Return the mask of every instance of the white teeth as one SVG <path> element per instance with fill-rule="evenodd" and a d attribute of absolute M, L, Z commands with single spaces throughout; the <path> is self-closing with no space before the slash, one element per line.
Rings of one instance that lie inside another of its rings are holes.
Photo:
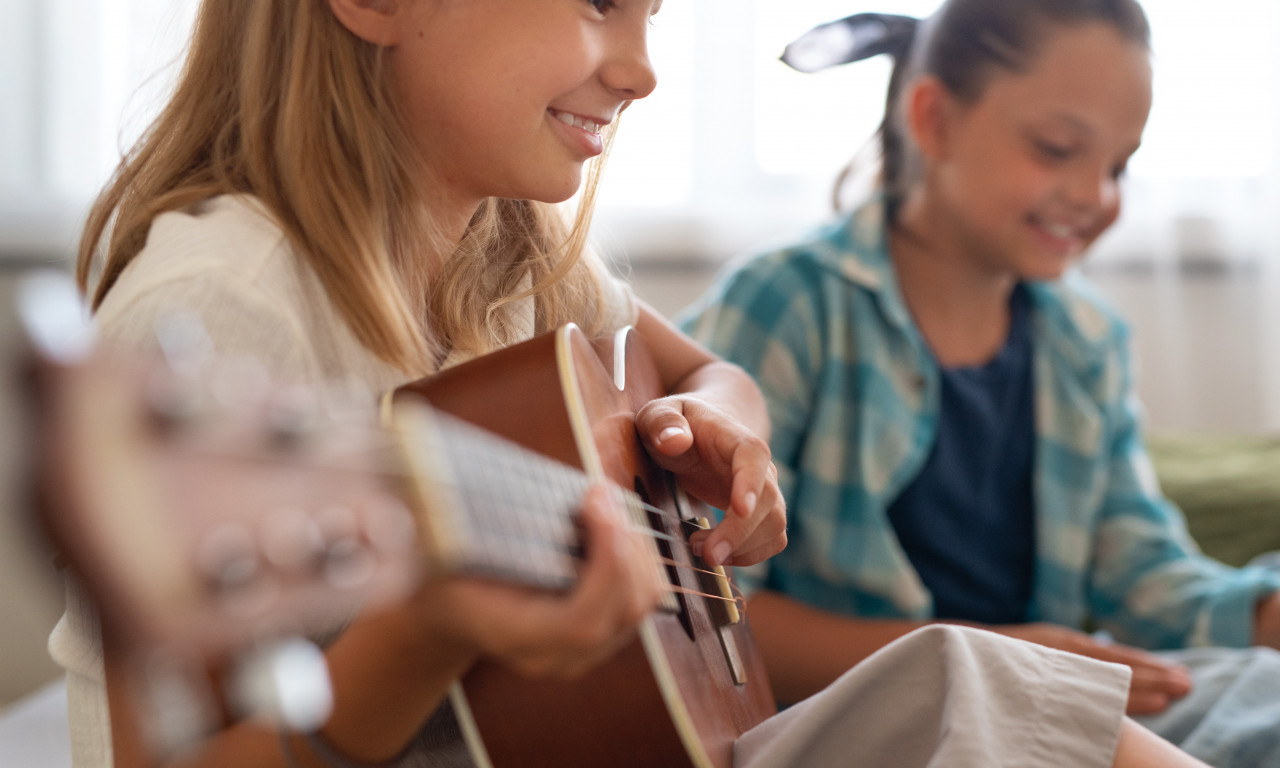
<path fill-rule="evenodd" d="M 600 132 L 601 124 L 591 120 L 577 117 L 571 114 L 555 110 L 551 110 L 554 117 L 567 125 L 577 127 L 595 134 Z"/>
<path fill-rule="evenodd" d="M 1074 237 L 1075 233 L 1071 227 L 1066 225 L 1045 222 L 1041 225 L 1050 235 L 1057 238 L 1066 239 Z"/>

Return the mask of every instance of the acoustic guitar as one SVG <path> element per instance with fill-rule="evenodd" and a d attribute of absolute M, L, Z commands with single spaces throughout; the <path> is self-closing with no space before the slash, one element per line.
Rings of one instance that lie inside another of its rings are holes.
<path fill-rule="evenodd" d="M 739 735 L 776 711 L 765 671 L 722 569 L 713 569 L 689 550 L 688 536 L 705 516 L 704 508 L 690 499 L 649 459 L 634 426 L 637 409 L 664 392 L 640 336 L 630 329 L 594 345 L 572 324 L 555 333 L 485 356 L 399 390 L 392 401 L 402 403 L 422 398 L 435 407 L 556 461 L 557 472 L 576 467 L 578 481 L 519 483 L 496 493 L 511 494 L 497 503 L 530 530 L 546 522 L 554 540 L 572 540 L 570 516 L 588 479 L 606 479 L 622 489 L 637 523 L 649 531 L 670 592 L 661 609 L 640 625 L 639 639 L 606 664 L 575 683 L 524 679 L 491 662 L 480 662 L 455 689 L 452 700 L 477 763 L 498 766 L 731 766 L 733 742 Z M 486 546 L 464 569 L 503 573 L 507 563 L 519 561 L 551 582 L 572 577 L 569 568 L 537 553 L 514 558 Z M 435 561 L 472 548 L 453 542 L 470 539 L 487 514 L 461 514 L 442 527 L 425 526 Z M 497 477 L 522 474 L 490 461 L 458 461 L 459 473 L 476 474 L 469 487 L 498 486 Z M 451 442 L 446 449 L 461 457 L 473 452 Z M 537 494 L 537 487 L 563 487 L 561 494 Z M 460 503 L 423 504 L 423 508 L 462 508 Z M 479 455 L 500 456 L 502 451 L 482 449 Z M 541 504 L 520 502 L 541 496 Z M 537 538 L 524 532 L 515 539 Z"/>
<path fill-rule="evenodd" d="M 691 553 L 687 536 L 705 523 L 706 512 L 649 459 L 633 426 L 637 408 L 664 393 L 647 352 L 634 330 L 593 344 L 573 325 L 488 355 L 387 395 L 379 425 L 364 408 L 333 409 L 336 399 L 269 385 L 251 364 L 215 367 L 180 359 L 162 367 L 100 352 L 38 356 L 33 378 L 41 427 L 35 483 L 44 527 L 96 603 L 111 646 L 129 649 L 149 711 L 150 739 L 164 752 L 234 716 L 208 694 L 208 669 L 240 668 L 241 713 L 275 706 L 292 724 L 313 727 L 325 711 L 316 685 L 262 694 L 263 682 L 291 663 L 261 664 L 281 638 L 322 634 L 360 610 L 401 600 L 421 579 L 464 573 L 553 590 L 571 589 L 582 554 L 574 519 L 586 486 L 602 479 L 614 484 L 634 525 L 644 530 L 669 591 L 628 648 L 578 681 L 528 680 L 491 661 L 481 661 L 455 687 L 450 700 L 475 762 L 482 766 L 730 766 L 734 739 L 776 711 L 768 681 L 727 576 Z"/>

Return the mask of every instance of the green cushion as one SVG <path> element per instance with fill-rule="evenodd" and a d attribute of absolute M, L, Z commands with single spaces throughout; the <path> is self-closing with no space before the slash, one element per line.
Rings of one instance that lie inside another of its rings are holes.
<path fill-rule="evenodd" d="M 1280 550 L 1280 437 L 1228 435 L 1220 436 L 1166 436 L 1149 437 L 1148 446 L 1164 493 L 1184 511 L 1191 535 L 1207 554 L 1229 565 L 1240 566 L 1261 552 Z"/>

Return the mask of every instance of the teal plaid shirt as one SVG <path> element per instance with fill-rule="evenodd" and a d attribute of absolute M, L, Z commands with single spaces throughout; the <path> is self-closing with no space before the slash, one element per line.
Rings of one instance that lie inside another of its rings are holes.
<path fill-rule="evenodd" d="M 809 242 L 761 255 L 729 271 L 686 315 L 685 330 L 755 376 L 766 396 L 773 425 L 772 449 L 789 512 L 789 547 L 770 561 L 738 573 L 744 589 L 770 588 L 822 609 L 864 617 L 928 619 L 933 601 L 901 548 L 886 514 L 889 504 L 923 467 L 934 438 L 939 406 L 939 371 L 904 303 L 887 252 L 882 204 L 873 202 L 816 233 Z M 1153 649 L 1200 645 L 1245 646 L 1251 642 L 1255 601 L 1280 587 L 1280 575 L 1265 569 L 1233 569 L 1201 555 L 1187 534 L 1180 511 L 1162 497 L 1140 435 L 1138 404 L 1134 396 L 1126 327 L 1077 274 L 1058 282 L 1031 284 L 1036 423 L 1035 492 L 1037 549 L 1030 619 L 1079 628 L 1090 618 L 1119 640 Z"/>

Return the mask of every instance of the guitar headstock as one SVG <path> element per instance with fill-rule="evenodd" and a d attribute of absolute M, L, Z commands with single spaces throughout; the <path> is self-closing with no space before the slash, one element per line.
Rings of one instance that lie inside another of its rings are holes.
<path fill-rule="evenodd" d="M 253 363 L 229 361 L 191 366 L 85 345 L 73 354 L 53 354 L 38 344 L 33 377 L 39 440 L 36 486 L 42 520 L 54 544 L 99 606 L 104 630 L 128 648 L 177 649 L 191 657 L 214 661 L 270 637 L 321 632 L 352 616 L 359 606 L 401 599 L 417 581 L 420 565 L 416 519 L 403 500 L 403 481 L 373 408 L 335 411 L 320 392 L 272 384 Z"/>

